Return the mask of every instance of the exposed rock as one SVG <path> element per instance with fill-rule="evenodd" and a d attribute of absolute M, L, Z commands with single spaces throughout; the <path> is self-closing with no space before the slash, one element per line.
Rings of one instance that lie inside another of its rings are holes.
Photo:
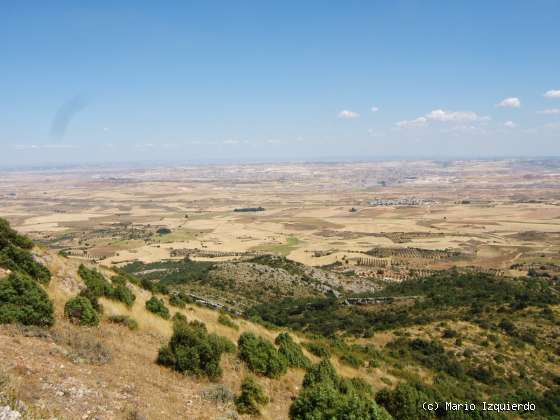
<path fill-rule="evenodd" d="M 0 408 L 0 420 L 17 420 L 22 418 L 21 414 L 17 411 L 13 410 L 8 406 L 3 406 L 1 407 Z"/>

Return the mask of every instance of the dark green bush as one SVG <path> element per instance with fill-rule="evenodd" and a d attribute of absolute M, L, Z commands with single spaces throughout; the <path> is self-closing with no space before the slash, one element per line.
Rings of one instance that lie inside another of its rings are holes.
<path fill-rule="evenodd" d="M 9 223 L 5 218 L 0 218 L 0 251 L 10 244 L 11 244 L 17 247 L 25 249 L 33 249 L 33 243 L 30 239 L 25 236 L 18 234 L 15 230 L 11 228 Z"/>
<path fill-rule="evenodd" d="M 310 367 L 311 363 L 309 359 L 304 355 L 302 349 L 298 344 L 294 342 L 291 336 L 287 333 L 282 333 L 277 336 L 275 340 L 275 344 L 279 346 L 277 351 L 286 358 L 289 367 L 300 368 L 306 369 Z"/>
<path fill-rule="evenodd" d="M 113 269 L 117 274 L 111 278 L 114 284 L 118 284 L 120 282 L 124 281 L 124 285 L 127 281 L 137 286 L 141 286 L 141 281 L 135 276 L 129 273 L 128 273 L 122 269 L 116 267 Z M 115 283 L 115 278 L 117 278 L 118 276 L 118 278 Z"/>
<path fill-rule="evenodd" d="M 259 406 L 262 405 L 267 404 L 269 400 L 262 388 L 253 377 L 246 377 L 241 384 L 241 394 L 235 399 L 235 403 L 237 410 L 240 414 L 247 414 L 256 415 L 260 414 Z"/>
<path fill-rule="evenodd" d="M 25 274 L 21 273 L 12 273 L 7 277 L 0 279 L 0 324 L 5 323 L 19 323 L 25 325 L 33 325 L 45 327 L 51 327 L 54 323 L 54 314 L 53 305 L 46 292 L 33 280 Z"/>
<path fill-rule="evenodd" d="M 99 297 L 104 296 L 109 297 L 112 292 L 112 286 L 110 282 L 99 272 L 95 269 L 90 269 L 81 264 L 78 269 L 78 273 L 83 280 L 87 287 L 95 296 Z"/>
<path fill-rule="evenodd" d="M 371 388 L 365 382 L 356 379 L 346 380 L 339 377 L 335 369 L 328 360 L 324 360 L 310 368 L 304 379 L 302 390 L 290 408 L 290 418 L 300 420 L 315 419 L 319 420 L 336 419 L 379 419 L 388 420 L 392 417 L 372 399 Z"/>
<path fill-rule="evenodd" d="M 162 299 L 159 299 L 153 295 L 145 304 L 147 310 L 165 319 L 170 319 L 170 313 L 168 309 L 165 305 Z"/>
<path fill-rule="evenodd" d="M 157 363 L 174 369 L 182 373 L 197 376 L 206 376 L 212 380 L 216 380 L 221 377 L 222 371 L 219 365 L 222 353 L 235 351 L 235 346 L 229 340 L 214 334 L 208 334 L 205 325 L 199 322 L 183 323 L 185 322 L 176 322 L 174 325 L 174 333 L 168 345 L 161 348 L 157 359 Z"/>
<path fill-rule="evenodd" d="M 89 299 L 79 295 L 72 298 L 67 301 L 64 308 L 64 314 L 73 322 L 83 326 L 96 326 L 99 322 L 99 315 L 94 309 Z"/>
<path fill-rule="evenodd" d="M 90 302 L 93 308 L 99 313 L 103 313 L 103 308 L 101 304 L 99 302 L 98 298 L 92 290 L 88 288 L 87 288 L 80 290 L 79 296 L 81 296 L 87 298 Z"/>
<path fill-rule="evenodd" d="M 449 338 L 453 338 L 458 337 L 458 332 L 452 329 L 445 329 L 442 335 L 442 338 L 446 339 Z"/>
<path fill-rule="evenodd" d="M 136 298 L 133 292 L 126 286 L 127 282 L 127 276 L 120 274 L 113 276 L 110 283 L 97 269 L 90 269 L 81 264 L 78 271 L 79 275 L 84 281 L 86 288 L 81 294 L 89 299 L 97 311 L 100 306 L 96 298 L 104 297 L 121 302 L 128 306 L 132 306 Z"/>
<path fill-rule="evenodd" d="M 516 336 L 517 334 L 517 329 L 514 323 L 507 319 L 503 319 L 499 324 L 499 327 L 510 336 Z"/>
<path fill-rule="evenodd" d="M 118 274 L 111 277 L 111 284 L 112 282 L 113 286 L 117 286 L 121 285 L 122 286 L 126 286 L 128 281 L 127 282 L 127 278 L 124 275 Z"/>
<path fill-rule="evenodd" d="M 287 372 L 287 361 L 284 356 L 280 354 L 271 342 L 255 335 L 249 332 L 245 332 L 240 337 L 238 341 L 239 353 L 240 358 L 247 363 L 248 368 L 256 373 L 273 378 L 278 378 Z"/>
<path fill-rule="evenodd" d="M 19 271 L 27 274 L 36 280 L 46 285 L 51 279 L 51 273 L 45 266 L 35 260 L 31 254 L 27 249 L 23 249 L 11 244 L 9 244 L 0 250 L 0 266 L 8 269 L 12 271 Z"/>
<path fill-rule="evenodd" d="M 376 396 L 376 402 L 385 408 L 395 419 L 412 420 L 417 419 L 421 420 L 434 419 L 435 417 L 433 413 L 422 409 L 422 403 L 429 401 L 435 401 L 421 388 L 423 387 L 404 383 L 406 384 L 399 384 L 394 390 L 384 389 L 378 392 Z"/>
<path fill-rule="evenodd" d="M 308 387 L 316 384 L 322 382 L 331 382 L 334 384 L 338 385 L 339 378 L 335 368 L 328 360 L 321 360 L 320 362 L 310 367 L 304 377 L 303 384 L 304 387 Z"/>
<path fill-rule="evenodd" d="M 113 315 L 108 318 L 109 321 L 113 323 L 121 324 L 126 326 L 131 330 L 136 330 L 138 329 L 138 325 L 137 321 L 130 317 L 126 315 Z"/>
<path fill-rule="evenodd" d="M 318 357 L 323 358 L 329 358 L 331 355 L 329 349 L 321 344 L 314 342 L 306 342 L 302 344 L 309 352 Z"/>
<path fill-rule="evenodd" d="M 125 285 L 119 284 L 111 290 L 111 298 L 119 301 L 130 307 L 132 306 L 136 298 L 135 294 Z"/>
<path fill-rule="evenodd" d="M 222 312 L 219 316 L 217 321 L 221 324 L 229 327 L 236 330 L 239 330 L 239 326 L 232 320 L 230 316 Z"/>

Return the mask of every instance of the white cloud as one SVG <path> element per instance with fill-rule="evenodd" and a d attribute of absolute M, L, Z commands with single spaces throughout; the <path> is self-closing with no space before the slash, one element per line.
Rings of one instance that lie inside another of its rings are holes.
<path fill-rule="evenodd" d="M 466 122 L 485 121 L 489 120 L 489 117 L 480 116 L 474 112 L 470 111 L 447 111 L 439 109 L 438 110 L 434 110 L 429 113 L 425 115 L 426 118 L 434 121 L 445 122 Z"/>
<path fill-rule="evenodd" d="M 490 117 L 480 115 L 471 111 L 450 111 L 439 109 L 433 110 L 425 115 L 412 120 L 407 120 L 396 123 L 397 127 L 402 128 L 418 127 L 425 126 L 429 121 L 448 123 L 464 123 L 485 122 L 490 120 Z"/>
<path fill-rule="evenodd" d="M 404 120 L 396 123 L 397 127 L 402 128 L 406 128 L 421 127 L 426 125 L 427 121 L 428 120 L 424 117 L 420 117 L 413 120 Z"/>
<path fill-rule="evenodd" d="M 560 114 L 560 108 L 553 108 L 551 109 L 546 109 L 542 111 L 539 112 L 539 113 L 547 115 L 555 115 Z"/>
<path fill-rule="evenodd" d="M 229 144 L 234 145 L 232 144 L 237 144 L 240 142 L 237 140 L 229 139 L 222 142 L 225 144 Z"/>
<path fill-rule="evenodd" d="M 545 97 L 550 98 L 560 98 L 560 90 L 548 90 L 544 95 Z"/>
<path fill-rule="evenodd" d="M 496 105 L 497 107 L 508 108 L 520 108 L 521 106 L 521 102 L 519 98 L 515 97 L 510 97 L 503 99 L 501 102 Z"/>
<path fill-rule="evenodd" d="M 515 122 L 511 121 L 508 121 L 504 123 L 504 126 L 508 128 L 516 128 L 518 126 Z"/>
<path fill-rule="evenodd" d="M 379 111 L 379 107 L 373 106 L 371 109 L 372 112 L 375 113 Z"/>
<path fill-rule="evenodd" d="M 340 118 L 347 119 L 352 119 L 359 118 L 360 116 L 360 114 L 352 111 L 347 110 L 343 110 L 338 113 L 338 117 Z"/>

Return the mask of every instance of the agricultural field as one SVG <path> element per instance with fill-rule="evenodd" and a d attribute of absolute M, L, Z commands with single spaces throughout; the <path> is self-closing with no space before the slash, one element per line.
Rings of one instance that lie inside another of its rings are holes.
<path fill-rule="evenodd" d="M 170 167 L 139 169 L 75 168 L 34 172 L 3 172 L 0 181 L 0 214 L 10 220 L 17 229 L 43 244 L 77 258 L 96 260 L 108 265 L 121 265 L 137 260 L 148 263 L 187 255 L 199 260 L 232 261 L 264 254 L 279 255 L 310 266 L 338 265 L 338 271 L 354 271 L 357 276 L 401 280 L 427 270 L 447 269 L 453 266 L 518 275 L 544 264 L 554 267 L 560 262 L 560 172 L 556 161 L 489 161 L 416 162 L 389 162 Z"/>

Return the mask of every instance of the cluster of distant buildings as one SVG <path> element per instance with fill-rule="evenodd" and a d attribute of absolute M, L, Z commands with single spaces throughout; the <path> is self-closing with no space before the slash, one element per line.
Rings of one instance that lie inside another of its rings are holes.
<path fill-rule="evenodd" d="M 404 198 L 392 199 L 377 199 L 369 200 L 367 205 L 374 206 L 418 206 L 435 204 L 438 203 L 434 200 L 417 198 L 412 197 L 408 198 Z"/>

